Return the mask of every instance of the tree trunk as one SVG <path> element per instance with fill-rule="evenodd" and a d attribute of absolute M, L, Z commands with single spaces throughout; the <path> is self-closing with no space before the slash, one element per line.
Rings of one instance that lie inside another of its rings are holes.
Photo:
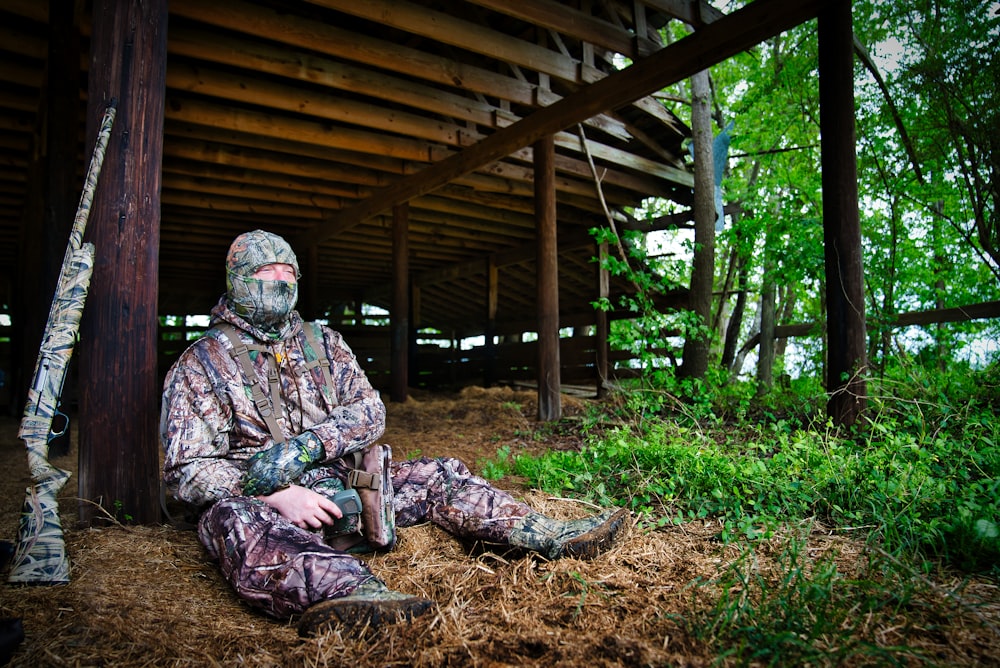
<path fill-rule="evenodd" d="M 761 319 L 760 330 L 760 338 L 757 371 L 757 395 L 761 396 L 767 393 L 773 385 L 773 371 L 775 358 L 776 290 L 774 279 L 774 251 L 770 247 L 771 235 L 767 235 L 765 246 L 764 272 L 761 291 L 760 314 Z"/>
<path fill-rule="evenodd" d="M 696 331 L 688 331 L 685 337 L 680 375 L 689 378 L 704 378 L 707 370 L 711 339 L 707 332 L 711 324 L 711 310 L 714 273 L 715 225 L 717 217 L 714 195 L 715 191 L 712 145 L 713 141 L 710 112 L 710 91 L 708 71 L 704 70 L 691 77 L 692 105 L 692 131 L 694 146 L 695 187 L 694 191 L 695 247 L 691 276 L 689 305 L 701 327 Z"/>

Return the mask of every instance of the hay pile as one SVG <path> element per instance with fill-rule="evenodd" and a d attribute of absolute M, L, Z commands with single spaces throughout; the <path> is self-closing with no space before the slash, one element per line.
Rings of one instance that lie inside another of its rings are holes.
<path fill-rule="evenodd" d="M 653 532 L 633 528 L 614 549 L 592 562 L 517 557 L 470 550 L 440 530 L 428 525 L 401 530 L 398 550 L 369 558 L 372 568 L 394 588 L 436 600 L 437 609 L 407 625 L 389 627 L 362 639 L 343 638 L 336 633 L 309 640 L 298 639 L 293 623 L 272 620 L 248 610 L 234 597 L 205 555 L 192 532 L 166 527 L 73 528 L 75 503 L 67 499 L 64 523 L 72 564 L 72 583 L 57 587 L 0 587 L 0 617 L 22 617 L 27 637 L 11 664 L 19 666 L 173 666 L 177 665 L 318 666 L 617 666 L 710 665 L 718 652 L 693 639 L 681 622 L 699 606 L 708 606 L 723 592 L 689 586 L 694 579 L 710 580 L 740 552 L 712 539 L 718 528 L 700 523 Z M 459 456 L 473 468 L 507 444 L 514 453 L 547 447 L 533 438 L 533 393 L 472 388 L 449 398 L 424 396 L 389 406 L 389 428 L 385 437 L 400 458 L 418 454 Z M 886 646 L 901 643 L 919 647 L 938 665 L 986 665 L 1000 655 L 996 583 L 972 582 L 962 592 L 962 606 L 945 594 L 921 599 L 915 609 L 898 611 L 893 618 L 869 620 L 871 638 Z M 0 487 L 3 539 L 12 539 L 28 476 L 13 419 L 0 424 L 0 463 L 9 474 Z M 839 571 L 850 573 L 864 561 L 861 546 L 815 533 L 808 539 L 811 558 L 835 552 Z M 501 482 L 540 510 L 564 518 L 583 516 L 592 510 L 583 504 L 524 489 L 515 479 Z M 779 548 L 757 550 L 761 574 L 774 568 Z M 583 410 L 583 404 L 568 398 L 565 412 L 571 416 Z M 571 447 L 572 435 L 562 434 L 556 446 Z M 942 593 L 951 583 L 938 583 Z M 70 460 L 56 463 L 70 469 Z M 971 610 L 969 601 L 983 603 Z"/>

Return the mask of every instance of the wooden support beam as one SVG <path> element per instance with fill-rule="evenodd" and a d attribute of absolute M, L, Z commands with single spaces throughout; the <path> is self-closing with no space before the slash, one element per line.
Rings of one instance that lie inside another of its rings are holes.
<path fill-rule="evenodd" d="M 306 320 L 314 320 L 322 315 L 318 312 L 319 300 L 318 289 L 319 263 L 317 246 L 309 246 L 299 259 L 300 271 L 302 275 L 299 285 L 299 303 L 298 310 Z"/>
<path fill-rule="evenodd" d="M 393 269 L 392 309 L 390 314 L 391 332 L 391 400 L 395 402 L 405 402 L 408 394 L 409 306 L 409 263 L 408 240 L 408 205 L 404 203 L 393 207 L 392 247 Z"/>
<path fill-rule="evenodd" d="M 858 201 L 854 96 L 853 39 L 851 0 L 833 0 L 820 12 L 818 24 L 818 50 L 821 146 L 828 344 L 827 389 L 830 394 L 827 409 L 836 424 L 848 426 L 854 424 L 862 415 L 867 403 L 866 375 L 867 369 L 865 306 L 861 236 Z"/>
<path fill-rule="evenodd" d="M 41 119 L 34 152 L 36 163 L 31 167 L 43 177 L 30 179 L 22 234 L 20 286 L 13 309 L 23 314 L 19 320 L 25 324 L 19 335 L 12 336 L 12 342 L 21 349 L 11 360 L 16 395 L 21 401 L 31 379 L 31 367 L 24 368 L 22 363 L 36 358 L 73 222 L 81 186 L 77 176 L 77 163 L 80 126 L 80 42 L 74 4 L 52 1 L 50 13 L 46 86 L 42 91 Z M 70 436 L 65 434 L 49 441 L 49 453 L 52 457 L 69 454 Z M 75 393 L 75 385 L 71 383 L 65 388 L 67 393 Z"/>
<path fill-rule="evenodd" d="M 598 399 L 606 395 L 609 366 L 609 323 L 607 311 L 601 308 L 595 308 L 595 335 L 596 357 L 595 362 Z M 596 270 L 597 296 L 598 300 L 604 302 L 610 295 L 610 272 L 605 266 L 609 251 L 608 241 L 603 241 L 596 245 L 596 254 L 599 260 Z"/>
<path fill-rule="evenodd" d="M 88 79 L 87 139 L 92 147 L 99 121 L 110 98 L 118 98 L 117 114 L 86 234 L 96 247 L 95 269 L 81 327 L 81 391 L 79 433 L 80 519 L 88 522 L 100 517 L 92 502 L 120 520 L 147 524 L 159 521 L 159 383 L 157 354 L 158 322 L 157 314 L 160 207 L 160 169 L 162 149 L 166 54 L 167 0 L 94 0 L 91 66 Z"/>
<path fill-rule="evenodd" d="M 561 131 L 605 110 L 618 108 L 724 60 L 768 38 L 815 16 L 819 9 L 833 0 L 758 0 L 623 70 L 585 87 L 506 128 L 499 130 L 478 143 L 439 161 L 430 167 L 381 190 L 362 202 L 331 215 L 328 220 L 296 241 L 302 245 L 321 242 L 399 203 L 427 193 L 451 181 L 534 143 L 545 136 Z"/>
<path fill-rule="evenodd" d="M 486 324 L 484 336 L 485 355 L 484 386 L 491 387 L 496 381 L 496 347 L 495 343 L 496 329 L 496 318 L 499 301 L 498 297 L 499 291 L 499 272 L 495 257 L 491 255 L 487 258 L 486 265 Z"/>
<path fill-rule="evenodd" d="M 535 185 L 535 195 L 537 226 L 537 251 L 536 272 L 538 335 L 538 419 L 542 421 L 558 420 L 561 416 L 559 326 L 558 247 L 556 231 L 556 208 L 554 182 L 554 139 L 550 136 L 538 140 L 534 145 Z"/>
<path fill-rule="evenodd" d="M 628 30 L 600 19 L 590 14 L 551 0 L 532 0 L 532 2 L 510 2 L 510 0 L 470 0 L 475 4 L 515 17 L 535 25 L 541 26 L 578 40 L 636 59 L 653 51 L 657 47 L 649 40 L 644 38 L 640 39 L 640 48 L 636 50 L 634 37 Z"/>

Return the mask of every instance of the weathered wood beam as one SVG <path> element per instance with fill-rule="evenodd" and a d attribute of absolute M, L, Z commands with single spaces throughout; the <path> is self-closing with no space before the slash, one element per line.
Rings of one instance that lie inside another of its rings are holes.
<path fill-rule="evenodd" d="M 262 145 L 265 140 L 269 149 L 296 155 L 301 154 L 321 158 L 326 151 L 330 159 L 376 167 L 380 165 L 396 174 L 415 174 L 426 168 L 426 164 L 456 153 L 453 149 L 431 142 L 340 126 L 332 133 L 330 123 L 213 104 L 199 99 L 172 97 L 168 100 L 166 116 L 168 121 L 185 124 L 185 136 L 204 138 L 214 136 L 208 127 L 226 133 L 226 139 L 249 146 Z M 664 183 L 655 178 L 609 168 L 602 183 L 654 195 L 664 192 Z M 530 183 L 530 169 L 507 162 L 490 161 L 479 166 L 480 171 L 501 178 L 514 178 Z M 584 161 L 557 155 L 557 169 L 590 180 L 589 166 Z M 593 184 L 561 179 L 558 188 L 582 195 L 593 196 Z"/>
<path fill-rule="evenodd" d="M 587 79 L 581 75 L 582 65 L 573 59 L 536 44 L 499 33 L 483 26 L 446 13 L 431 10 L 426 7 L 398 0 L 367 0 L 361 3 L 354 0 L 310 0 L 314 4 L 393 27 L 446 44 L 546 74 L 570 82 L 583 82 Z"/>
<path fill-rule="evenodd" d="M 532 0 L 532 2 L 510 2 L 510 0 L 469 0 L 474 4 L 490 9 L 557 32 L 566 36 L 636 59 L 657 49 L 658 45 L 645 38 L 641 38 L 637 47 L 635 37 L 628 30 L 589 14 L 551 0 Z"/>
<path fill-rule="evenodd" d="M 597 385 L 597 396 L 600 398 L 606 395 L 609 366 L 609 321 L 607 312 L 602 308 L 595 308 L 594 316 L 596 353 L 595 360 L 595 370 Z M 607 301 L 610 296 L 610 273 L 605 264 L 608 257 L 609 249 L 607 241 L 603 241 L 596 245 L 596 254 L 598 261 L 595 265 L 595 293 L 599 301 Z"/>
<path fill-rule="evenodd" d="M 535 198 L 537 230 L 536 288 L 537 292 L 536 312 L 538 323 L 538 358 L 536 371 L 538 386 L 538 419 L 542 421 L 558 420 L 561 416 L 559 336 L 559 251 L 557 237 L 557 219 L 554 180 L 554 142 L 552 136 L 540 138 L 534 145 L 536 174 L 535 179 L 536 194 Z"/>
<path fill-rule="evenodd" d="M 458 177 L 533 143 L 547 134 L 560 131 L 604 110 L 617 108 L 702 70 L 768 38 L 813 17 L 829 0 L 758 0 L 627 68 L 574 93 L 554 105 L 541 109 L 510 127 L 498 131 L 477 144 L 447 158 L 418 174 L 405 178 L 349 209 L 337 212 L 319 227 L 296 241 L 304 246 L 327 239 L 396 204 L 431 191 Z"/>
<path fill-rule="evenodd" d="M 117 114 L 86 236 L 96 245 L 94 278 L 81 325 L 80 409 L 79 434 L 80 520 L 88 522 L 98 516 L 97 506 L 118 519 L 150 524 L 160 521 L 158 438 L 160 384 L 156 346 L 150 344 L 158 338 L 158 297 L 161 165 L 166 57 L 167 0 L 149 0 L 139 3 L 120 0 L 95 0 L 91 68 L 88 78 L 88 137 L 96 135 L 96 127 L 110 98 L 118 98 Z"/>
<path fill-rule="evenodd" d="M 894 326 L 926 325 L 930 324 L 952 322 L 962 322 L 970 320 L 992 318 L 1000 318 L 1000 301 L 991 301 L 950 308 L 938 309 L 927 311 L 900 314 L 890 323 Z"/>
<path fill-rule="evenodd" d="M 703 0 L 640 0 L 643 4 L 687 23 L 697 28 L 722 18 L 724 14 Z"/>
<path fill-rule="evenodd" d="M 293 16 L 279 10 L 257 6 L 237 0 L 171 0 L 171 14 L 269 39 L 273 39 L 347 60 L 362 62 L 374 67 L 464 90 L 468 90 L 524 105 L 535 105 L 535 86 L 510 77 L 404 46 L 300 17 Z M 282 25 L 282 30 L 276 35 L 274 25 Z"/>
<path fill-rule="evenodd" d="M 497 126 L 502 125 L 509 113 L 509 103 L 531 106 L 547 106 L 562 98 L 547 88 L 536 86 L 528 81 L 506 76 L 397 44 L 383 41 L 357 33 L 234 0 L 219 0 L 207 3 L 196 0 L 173 0 L 170 13 L 270 40 L 279 40 L 289 45 L 357 62 L 412 78 L 431 81 L 437 84 L 499 99 L 502 104 L 494 108 L 498 116 Z M 652 100 L 638 100 L 635 105 L 670 127 L 674 126 L 674 119 L 664 107 Z M 583 122 L 616 136 L 623 130 L 619 122 L 600 114 Z M 597 70 L 591 69 L 588 73 L 588 81 L 601 76 Z M 283 30 L 276 34 L 272 26 L 281 23 Z"/>
<path fill-rule="evenodd" d="M 827 388 L 830 395 L 826 411 L 837 425 L 851 426 L 863 415 L 867 402 L 867 376 L 868 372 L 862 249 L 858 198 L 854 96 L 853 37 L 851 0 L 831 0 L 818 15 L 818 54 L 822 177 L 827 319 Z"/>
<path fill-rule="evenodd" d="M 456 265 L 431 270 L 420 274 L 414 278 L 414 282 L 426 287 L 437 283 L 469 277 L 482 272 L 482 260 L 476 259 Z M 524 263 L 535 260 L 537 248 L 533 241 L 528 243 L 493 253 L 492 258 L 494 265 L 501 268 Z M 571 233 L 560 230 L 559 237 L 559 252 L 565 252 L 588 246 L 593 243 L 593 239 L 586 230 L 577 230 Z"/>
<path fill-rule="evenodd" d="M 287 112 L 304 114 L 336 122 L 376 129 L 386 133 L 432 142 L 456 149 L 482 140 L 485 135 L 467 126 L 449 122 L 436 117 L 431 118 L 376 104 L 349 99 L 340 95 L 312 92 L 308 95 L 299 87 L 262 80 L 257 72 L 249 70 L 242 74 L 218 71 L 189 64 L 173 63 L 168 70 L 167 82 L 168 88 L 197 93 L 229 101 L 265 106 Z M 687 186 L 693 185 L 690 174 L 681 169 L 655 161 L 588 139 L 589 150 L 594 157 L 606 160 L 609 164 L 631 169 Z M 573 133 L 559 133 L 556 144 L 578 153 L 584 153 L 578 136 Z M 426 94 L 433 97 L 434 91 L 427 90 Z"/>
<path fill-rule="evenodd" d="M 449 117 L 458 118 L 489 127 L 508 125 L 517 120 L 516 116 L 468 95 L 460 95 L 422 84 L 417 81 L 363 68 L 295 49 L 236 37 L 208 30 L 184 26 L 171 32 L 169 47 L 171 53 L 201 60 L 279 76 L 288 79 L 309 82 L 344 92 L 359 93 L 369 97 L 394 101 L 400 104 Z"/>
<path fill-rule="evenodd" d="M 406 31 L 432 39 L 539 73 L 540 85 L 536 91 L 545 91 L 551 88 L 543 82 L 546 76 L 557 78 L 573 87 L 594 82 L 606 76 L 604 72 L 576 59 L 517 38 L 500 34 L 481 26 L 444 13 L 430 11 L 425 7 L 395 0 L 370 0 L 360 3 L 349 0 L 310 0 L 314 3 L 367 19 L 389 24 Z M 644 103 L 640 98 L 629 101 L 654 117 L 664 119 L 662 106 Z M 545 105 L 551 103 L 540 95 L 535 104 Z"/>
<path fill-rule="evenodd" d="M 222 106 L 203 100 L 173 94 L 168 96 L 166 107 L 166 119 L 250 134 L 343 150 L 377 154 L 383 157 L 428 162 L 449 156 L 453 151 L 432 142 L 339 126 L 334 133 L 329 123 L 267 112 L 254 111 L 234 106 Z"/>
<path fill-rule="evenodd" d="M 408 205 L 404 203 L 393 206 L 392 225 L 392 290 L 390 324 L 391 333 L 390 356 L 391 375 L 392 379 L 390 396 L 393 402 L 406 402 L 408 391 L 409 312 L 410 308 L 409 293 L 410 289 L 409 272 Z"/>

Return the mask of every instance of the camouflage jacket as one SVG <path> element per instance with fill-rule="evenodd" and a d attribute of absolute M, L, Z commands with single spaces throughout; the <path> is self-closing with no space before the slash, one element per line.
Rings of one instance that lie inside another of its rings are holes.
<path fill-rule="evenodd" d="M 220 331 L 211 331 L 191 345 L 172 366 L 165 379 L 160 426 L 161 445 L 164 449 L 164 480 L 178 499 L 202 508 L 220 499 L 241 494 L 241 480 L 251 456 L 273 444 L 266 422 L 254 403 L 239 362 L 230 355 L 230 343 Z M 267 346 L 279 369 L 282 405 L 274 411 L 286 439 L 310 429 L 323 441 L 328 460 L 334 460 L 377 441 L 385 429 L 385 408 L 377 391 L 373 388 L 340 333 L 314 323 L 304 323 L 296 312 L 292 312 L 292 326 L 283 340 L 272 340 L 227 308 L 224 299 L 212 310 L 212 325 L 226 321 L 236 326 L 244 342 Z M 303 326 L 318 327 L 317 336 L 330 362 L 334 388 L 326 387 L 320 367 L 307 368 L 307 351 L 322 354 L 306 345 Z M 269 355 L 250 351 L 257 382 L 266 396 L 270 396 L 267 376 Z"/>

